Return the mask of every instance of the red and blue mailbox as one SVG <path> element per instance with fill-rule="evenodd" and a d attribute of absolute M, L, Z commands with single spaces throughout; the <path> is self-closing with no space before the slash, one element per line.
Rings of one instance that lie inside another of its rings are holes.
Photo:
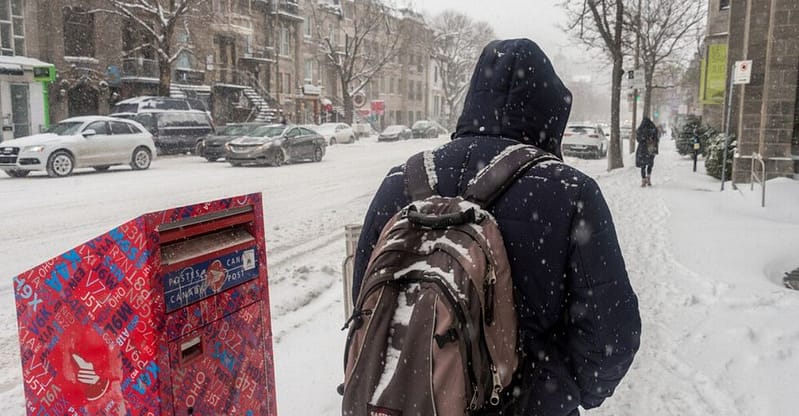
<path fill-rule="evenodd" d="M 146 214 L 15 277 L 14 282 L 27 415 L 179 416 L 192 415 L 276 415 L 273 355 L 261 194 L 253 194 Z"/>

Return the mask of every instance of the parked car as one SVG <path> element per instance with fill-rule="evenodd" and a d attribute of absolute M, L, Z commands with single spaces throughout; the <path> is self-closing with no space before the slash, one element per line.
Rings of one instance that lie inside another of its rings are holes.
<path fill-rule="evenodd" d="M 197 142 L 200 138 L 213 133 L 214 129 L 211 119 L 205 112 L 193 110 L 181 111 L 148 110 L 135 115 L 133 119 L 143 125 L 152 135 L 159 154 L 171 154 L 186 153 L 195 151 Z"/>
<path fill-rule="evenodd" d="M 195 154 L 204 158 L 210 162 L 214 162 L 219 159 L 225 157 L 225 149 L 224 145 L 228 142 L 238 137 L 246 136 L 259 127 L 267 125 L 267 123 L 229 123 L 216 132 L 200 138 L 197 142 L 195 149 Z"/>
<path fill-rule="evenodd" d="M 319 134 L 307 128 L 293 125 L 276 124 L 259 127 L 246 136 L 233 139 L 225 145 L 226 151 L 225 158 L 232 166 L 251 165 L 263 165 L 280 166 L 284 164 L 302 160 L 321 161 L 325 153 L 326 147 L 325 139 Z"/>
<path fill-rule="evenodd" d="M 357 139 L 358 138 L 363 137 L 367 137 L 375 133 L 374 129 L 369 123 L 365 122 L 357 122 L 352 124 L 352 128 L 355 133 Z"/>
<path fill-rule="evenodd" d="M 111 116 L 125 118 L 132 118 L 140 112 L 156 110 L 171 110 L 184 111 L 193 110 L 202 111 L 207 113 L 208 111 L 205 105 L 201 100 L 184 98 L 161 97 L 153 96 L 141 96 L 127 99 L 117 102 L 112 109 Z"/>
<path fill-rule="evenodd" d="M 410 139 L 413 137 L 411 129 L 404 125 L 390 125 L 383 130 L 378 137 L 378 142 L 385 141 L 390 141 L 405 140 Z"/>
<path fill-rule="evenodd" d="M 329 145 L 333 145 L 339 143 L 354 143 L 356 139 L 355 133 L 351 127 L 344 123 L 325 123 L 318 126 L 313 130 L 325 138 L 326 143 Z"/>
<path fill-rule="evenodd" d="M 442 134 L 446 134 L 447 130 L 437 122 L 428 120 L 420 120 L 415 122 L 411 128 L 413 134 L 413 138 L 435 138 Z"/>
<path fill-rule="evenodd" d="M 133 170 L 143 170 L 149 167 L 156 151 L 152 136 L 139 123 L 129 120 L 98 116 L 86 116 L 67 119 L 54 125 L 45 133 L 20 138 L 4 142 L 0 147 L 0 167 L 11 177 L 25 177 L 32 171 L 46 171 L 50 177 L 62 177 L 71 175 L 75 168 L 93 167 L 97 171 L 107 171 L 111 166 L 129 164 Z"/>
<path fill-rule="evenodd" d="M 569 156 L 601 158 L 607 155 L 609 142 L 601 128 L 597 125 L 579 124 L 568 124 L 564 133 L 561 148 L 563 154 Z"/>

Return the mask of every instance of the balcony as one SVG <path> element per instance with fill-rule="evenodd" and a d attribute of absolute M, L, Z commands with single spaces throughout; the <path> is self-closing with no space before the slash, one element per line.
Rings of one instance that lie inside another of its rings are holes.
<path fill-rule="evenodd" d="M 274 0 L 277 1 L 277 9 L 276 14 L 280 17 L 297 22 L 301 22 L 305 20 L 301 15 L 300 6 L 296 0 Z"/>
<path fill-rule="evenodd" d="M 157 61 L 152 59 L 136 58 L 124 58 L 122 64 L 122 79 L 159 79 L 159 66 Z"/>
<path fill-rule="evenodd" d="M 139 58 L 125 58 L 122 62 L 122 80 L 134 81 L 157 82 L 160 76 L 158 60 Z M 173 82 L 187 84 L 199 85 L 205 83 L 205 71 L 188 68 L 177 68 L 173 73 Z"/>
<path fill-rule="evenodd" d="M 248 51 L 244 52 L 243 55 L 238 59 L 260 63 L 275 63 L 274 47 L 250 47 Z"/>

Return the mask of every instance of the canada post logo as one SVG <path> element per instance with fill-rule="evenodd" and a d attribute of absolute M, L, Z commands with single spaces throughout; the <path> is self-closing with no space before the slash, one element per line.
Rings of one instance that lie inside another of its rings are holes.
<path fill-rule="evenodd" d="M 250 280 L 256 279 L 259 275 L 256 249 L 252 248 L 238 251 L 188 266 L 179 270 L 168 273 L 162 276 L 165 289 L 165 300 L 167 312 L 171 312 L 178 309 Z"/>

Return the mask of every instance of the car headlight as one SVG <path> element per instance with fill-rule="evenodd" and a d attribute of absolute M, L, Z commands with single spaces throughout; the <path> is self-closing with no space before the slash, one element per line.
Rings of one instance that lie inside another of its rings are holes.
<path fill-rule="evenodd" d="M 39 153 L 43 151 L 44 151 L 45 147 L 44 145 L 37 145 L 33 146 L 27 146 L 23 148 L 23 152 L 34 152 Z"/>

